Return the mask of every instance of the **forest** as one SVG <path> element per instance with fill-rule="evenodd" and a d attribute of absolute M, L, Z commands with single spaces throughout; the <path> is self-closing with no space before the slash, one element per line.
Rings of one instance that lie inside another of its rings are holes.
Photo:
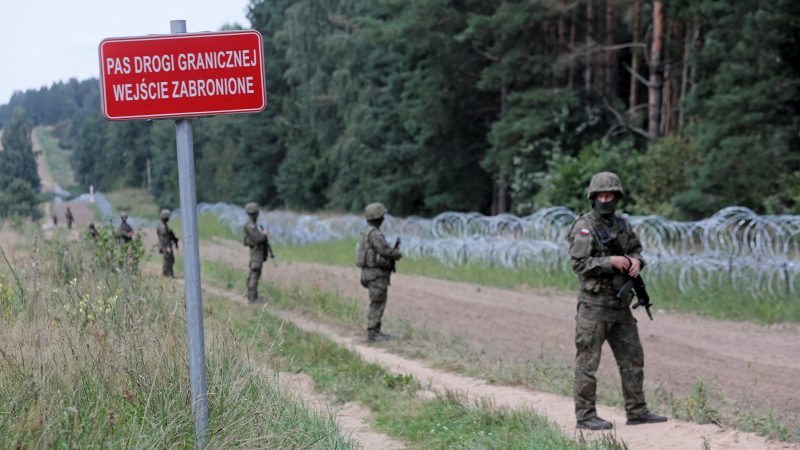
<path fill-rule="evenodd" d="M 741 205 L 766 214 L 800 214 L 800 2 L 793 0 L 673 0 L 251 0 L 246 27 L 259 30 L 264 36 L 268 105 L 264 113 L 195 119 L 194 138 L 199 201 L 256 202 L 267 207 L 309 211 L 360 211 L 367 202 L 383 201 L 395 215 L 431 215 L 447 210 L 526 214 L 551 204 L 586 210 L 585 189 L 591 174 L 602 169 L 620 173 L 628 193 L 623 209 L 633 214 L 655 214 L 683 220 L 705 217 L 728 205 Z M 85 192 L 90 184 L 103 192 L 125 187 L 148 188 L 163 207 L 178 207 L 174 124 L 170 121 L 108 122 L 101 113 L 98 79 L 72 80 L 16 94 L 0 110 L 4 149 L 0 154 L 0 189 L 38 188 L 38 178 L 11 170 L 29 170 L 30 161 L 15 136 L 32 126 L 51 125 L 63 148 L 71 149 L 76 180 Z"/>

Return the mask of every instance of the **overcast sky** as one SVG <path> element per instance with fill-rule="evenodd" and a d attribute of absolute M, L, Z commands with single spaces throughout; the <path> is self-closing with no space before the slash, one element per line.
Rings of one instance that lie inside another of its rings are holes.
<path fill-rule="evenodd" d="M 99 76 L 98 46 L 101 40 L 108 37 L 138 36 L 150 34 L 169 34 L 171 20 L 187 20 L 187 32 L 216 31 L 224 24 L 238 23 L 245 28 L 251 27 L 245 13 L 250 0 L 0 0 L 0 104 L 7 103 L 14 91 L 39 88 L 60 80 L 65 81 L 71 78 L 82 80 Z"/>

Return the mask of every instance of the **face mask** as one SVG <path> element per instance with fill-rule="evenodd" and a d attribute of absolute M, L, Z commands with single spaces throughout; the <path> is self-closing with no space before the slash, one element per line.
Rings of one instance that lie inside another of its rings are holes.
<path fill-rule="evenodd" d="M 595 199 L 593 203 L 593 207 L 600 215 L 605 216 L 611 215 L 615 212 L 618 199 L 615 197 L 614 199 L 608 202 L 600 202 L 599 200 Z"/>

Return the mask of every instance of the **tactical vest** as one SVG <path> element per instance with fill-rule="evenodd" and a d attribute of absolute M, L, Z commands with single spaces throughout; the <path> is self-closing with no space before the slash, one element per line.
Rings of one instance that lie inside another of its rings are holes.
<path fill-rule="evenodd" d="M 391 270 L 392 266 L 392 261 L 382 256 L 371 246 L 369 241 L 371 233 L 379 229 L 373 226 L 370 226 L 363 231 L 356 249 L 356 266 L 365 269 L 372 269 Z"/>
<path fill-rule="evenodd" d="M 592 231 L 597 242 L 597 246 L 592 251 L 592 257 L 606 257 L 621 254 L 614 250 L 614 241 L 617 240 L 624 254 L 628 249 L 628 227 L 624 219 L 614 217 L 614 223 L 610 229 L 602 223 L 590 220 Z M 601 304 L 617 308 L 626 307 L 613 297 L 616 293 L 628 279 L 624 274 L 615 271 L 613 274 L 582 277 L 581 282 L 581 290 L 595 299 Z"/>

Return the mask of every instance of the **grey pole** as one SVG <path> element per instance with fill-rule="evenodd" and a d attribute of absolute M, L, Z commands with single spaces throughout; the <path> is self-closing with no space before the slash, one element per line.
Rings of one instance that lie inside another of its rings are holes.
<path fill-rule="evenodd" d="M 190 383 L 191 387 L 192 408 L 195 424 L 195 432 L 198 448 L 204 448 L 208 440 L 208 410 L 207 385 L 205 367 L 203 317 L 200 276 L 198 230 L 196 208 L 196 191 L 192 125 L 189 119 L 176 120 L 177 159 L 178 163 L 180 201 L 184 246 L 184 285 L 188 334 Z M 170 24 L 171 34 L 186 33 L 186 20 L 171 20 Z"/>

